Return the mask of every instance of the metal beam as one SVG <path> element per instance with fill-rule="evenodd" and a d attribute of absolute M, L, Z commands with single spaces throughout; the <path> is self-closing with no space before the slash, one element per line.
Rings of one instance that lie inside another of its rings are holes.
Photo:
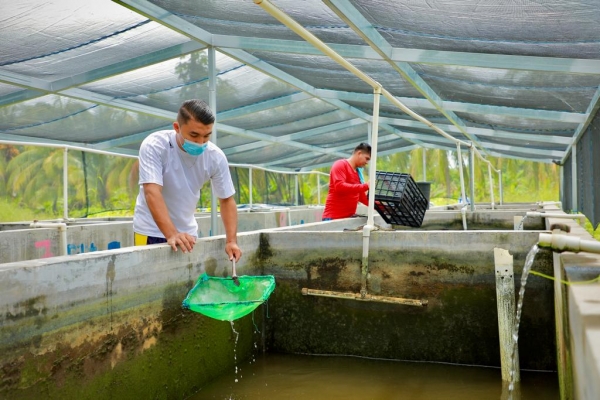
<path fill-rule="evenodd" d="M 173 128 L 173 124 L 169 124 L 158 128 L 130 135 L 104 141 L 96 143 L 89 146 L 98 149 L 106 149 L 115 148 L 120 146 L 124 146 L 132 144 L 139 143 L 145 139 L 148 135 L 154 132 L 161 130 L 168 130 Z"/>
<path fill-rule="evenodd" d="M 336 123 L 322 126 L 315 128 L 296 132 L 289 134 L 276 137 L 278 143 L 283 143 L 287 141 L 293 141 L 314 136 L 320 135 L 367 123 L 365 121 L 359 118 L 353 119 Z M 240 152 L 253 150 L 267 146 L 271 144 L 266 142 L 257 142 L 253 143 L 249 143 L 224 149 L 225 154 L 228 155 Z"/>
<path fill-rule="evenodd" d="M 244 63 L 265 74 L 299 89 L 304 92 L 314 97 L 322 100 L 367 121 L 371 121 L 371 116 L 336 99 L 326 99 L 316 95 L 316 89 L 312 86 L 301 80 L 291 75 L 244 51 L 234 49 L 232 50 L 222 50 L 223 53 L 239 61 Z M 167 27 L 208 45 L 213 45 L 212 35 L 208 32 L 185 20 L 174 15 L 168 11 L 161 8 L 145 0 L 112 0 L 117 3 L 121 4 Z M 394 128 L 389 126 L 381 125 L 381 128 L 393 132 Z"/>
<path fill-rule="evenodd" d="M 512 139 L 522 141 L 541 141 L 567 145 L 571 143 L 572 137 L 543 134 L 530 134 L 518 132 L 512 132 L 487 128 L 467 127 L 468 131 L 483 137 L 492 137 L 504 139 Z M 380 120 L 392 125 L 397 125 L 409 128 L 422 129 L 426 129 L 433 132 L 428 126 L 418 121 L 396 118 L 380 117 Z M 453 125 L 443 124 L 436 124 L 441 128 L 451 133 L 461 133 Z"/>
<path fill-rule="evenodd" d="M 119 99 L 85 90 L 77 88 L 72 88 L 59 92 L 59 94 L 78 99 L 121 109 L 145 114 L 174 121 L 178 113 L 132 102 L 127 100 Z M 219 124 L 219 129 L 225 132 L 268 142 L 285 144 L 292 147 L 296 147 L 318 153 L 333 154 L 330 150 L 291 141 L 281 141 L 277 138 L 261 133 L 229 126 L 223 124 Z M 29 84 L 35 84 L 40 86 L 36 89 L 42 90 L 49 87 L 48 83 L 41 80 L 35 79 L 29 81 Z M 13 78 L 17 79 L 21 82 L 25 82 L 26 78 L 14 74 Z"/>
<path fill-rule="evenodd" d="M 336 0 L 323 0 L 328 6 L 360 36 L 394 68 L 403 78 L 420 92 L 440 112 L 454 125 L 461 131 L 463 135 L 476 144 L 480 144 L 478 138 L 474 135 L 468 133 L 465 128 L 466 124 L 453 112 L 444 108 L 443 101 L 439 96 L 418 74 L 407 62 L 395 62 L 391 59 L 392 47 L 387 41 L 365 17 L 348 1 Z"/>
<path fill-rule="evenodd" d="M 18 91 L 10 93 L 0 97 L 0 107 L 7 106 L 13 104 L 22 102 L 36 98 L 47 93 L 32 89 L 19 89 Z M 9 82 L 4 81 L 5 83 Z"/>
<path fill-rule="evenodd" d="M 487 114 L 507 116 L 529 119 L 547 120 L 574 123 L 579 123 L 585 120 L 587 114 L 579 113 L 531 109 L 476 104 L 448 101 L 443 101 L 444 107 L 452 111 L 465 112 L 476 114 Z M 372 94 L 366 93 L 337 91 L 324 89 L 317 89 L 316 94 L 323 99 L 337 99 L 341 101 L 348 101 L 369 103 L 372 98 Z M 430 102 L 424 99 L 401 97 L 395 97 L 400 101 L 409 107 L 416 107 L 434 110 L 435 108 Z M 387 104 L 392 104 L 384 98 L 381 100 Z"/>
<path fill-rule="evenodd" d="M 194 41 L 189 41 L 184 43 L 176 45 L 137 57 L 71 76 L 58 80 L 41 82 L 31 78 L 18 74 L 13 74 L 8 71 L 4 71 L 0 69 L 0 81 L 16 85 L 22 87 L 38 87 L 43 84 L 45 87 L 39 90 L 34 90 L 30 89 L 24 90 L 0 97 L 0 106 L 11 104 L 28 100 L 42 96 L 50 92 L 55 93 L 65 89 L 82 85 L 92 82 L 165 61 L 197 51 L 202 50 L 205 46 Z"/>
<path fill-rule="evenodd" d="M 278 107 L 290 105 L 304 100 L 314 98 L 306 93 L 302 92 L 298 92 L 290 95 L 264 101 L 237 108 L 231 109 L 218 113 L 217 117 L 219 121 L 237 118 Z"/>
<path fill-rule="evenodd" d="M 302 143 L 282 140 L 278 140 L 279 138 L 258 132 L 239 128 L 227 125 L 219 124 L 219 130 L 231 134 L 238 136 L 251 138 L 257 140 L 284 145 L 310 151 L 315 153 L 328 154 L 343 157 L 346 155 L 344 154 L 324 148 L 308 145 Z"/>
<path fill-rule="evenodd" d="M 599 74 L 600 68 L 600 59 L 584 59 L 509 55 L 460 52 L 392 47 L 389 56 L 392 61 L 401 62 L 483 68 L 534 71 L 557 72 L 579 74 Z M 323 55 L 320 51 L 305 41 L 223 35 L 213 34 L 213 44 L 217 47 L 225 49 L 238 49 L 310 55 Z M 345 58 L 382 61 L 383 57 L 369 46 L 327 43 L 332 49 Z"/>

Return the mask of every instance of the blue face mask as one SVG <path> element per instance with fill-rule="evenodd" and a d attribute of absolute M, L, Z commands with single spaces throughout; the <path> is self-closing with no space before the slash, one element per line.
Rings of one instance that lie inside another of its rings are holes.
<path fill-rule="evenodd" d="M 198 156 L 202 154 L 206 148 L 208 144 L 209 143 L 199 144 L 184 139 L 184 143 L 182 144 L 182 148 L 189 154 L 193 156 Z"/>

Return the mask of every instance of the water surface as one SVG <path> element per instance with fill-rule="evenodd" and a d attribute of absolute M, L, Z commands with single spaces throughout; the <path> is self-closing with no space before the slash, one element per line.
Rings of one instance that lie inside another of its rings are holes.
<path fill-rule="evenodd" d="M 499 368 L 460 366 L 447 364 L 419 363 L 368 359 L 352 357 L 267 354 L 251 360 L 238 363 L 237 372 L 230 371 L 192 396 L 191 400 L 212 399 L 262 400 L 267 399 L 315 400 L 383 400 L 396 399 L 419 400 L 481 400 L 506 398 L 506 390 L 502 392 L 501 372 Z M 559 400 L 557 373 L 521 371 L 520 396 L 513 399 L 530 400 Z"/>

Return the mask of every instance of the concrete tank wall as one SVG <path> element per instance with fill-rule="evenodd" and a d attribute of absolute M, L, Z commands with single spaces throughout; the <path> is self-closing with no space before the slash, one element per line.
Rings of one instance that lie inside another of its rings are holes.
<path fill-rule="evenodd" d="M 255 324 L 261 325 L 262 313 L 235 322 L 235 328 L 239 333 L 239 341 L 235 336 L 229 322 L 216 321 L 182 309 L 181 302 L 201 272 L 205 271 L 212 275 L 227 275 L 230 265 L 224 252 L 224 237 L 201 239 L 191 253 L 174 252 L 166 245 L 145 246 L 4 264 L 0 268 L 0 365 L 3 377 L 0 385 L 0 398 L 22 399 L 41 398 L 81 399 L 140 398 L 184 398 L 195 392 L 204 384 L 227 370 L 233 370 L 236 362 L 247 359 L 260 339 L 255 332 Z M 249 258 L 256 247 L 258 235 L 240 236 L 240 245 Z"/>
<path fill-rule="evenodd" d="M 359 294 L 361 287 L 362 231 L 341 233 L 295 232 L 261 233 L 261 272 L 276 274 L 278 286 L 269 303 L 270 312 L 268 345 L 271 350 L 288 353 L 350 354 L 371 357 L 500 366 L 493 247 L 506 248 L 514 257 L 516 286 L 518 291 L 520 274 L 528 251 L 537 242 L 538 232 L 400 232 L 372 231 L 367 286 L 369 294 L 392 297 L 428 300 L 427 306 L 413 306 L 302 295 L 302 288 Z M 552 281 L 534 278 L 529 280 L 524 306 L 519 343 L 521 368 L 556 370 Z M 542 250 L 536 257 L 534 269 L 547 274 L 552 272 L 552 252 Z"/>
<path fill-rule="evenodd" d="M 185 397 L 227 369 L 234 368 L 234 338 L 230 325 L 181 309 L 181 301 L 198 276 L 205 271 L 212 276 L 230 276 L 222 236 L 201 239 L 191 254 L 173 253 L 167 245 L 144 246 L 0 265 L 0 361 L 4 374 L 0 397 L 13 398 L 51 397 L 64 398 L 126 398 Z M 263 309 L 234 323 L 241 336 L 235 350 L 238 362 L 247 358 L 262 339 L 255 331 L 258 325 L 268 350 L 295 353 L 351 354 L 386 358 L 491 365 L 499 365 L 493 247 L 507 248 L 515 258 L 516 281 L 528 250 L 538 238 L 536 232 L 372 232 L 367 289 L 370 294 L 429 300 L 426 307 L 302 296 L 301 288 L 356 292 L 361 288 L 362 233 L 358 231 L 287 231 L 279 230 L 240 234 L 239 241 L 245 255 L 237 267 L 240 275 L 274 274 L 277 282 L 262 329 Z M 551 287 L 545 279 L 528 283 L 520 340 L 522 368 L 555 369 Z M 551 253 L 541 251 L 533 268 L 548 273 L 551 268 Z"/>
<path fill-rule="evenodd" d="M 58 229 L 46 228 L 29 228 L 29 224 L 14 224 L 8 224 L 5 230 L 0 230 L 0 264 L 5 263 L 29 260 L 52 257 L 61 255 L 61 238 Z M 103 250 L 112 250 L 133 245 L 132 220 L 108 222 L 102 220 L 86 219 L 69 222 L 67 228 L 67 254 L 72 255 Z M 238 232 L 246 232 L 269 228 L 294 226 L 321 221 L 323 207 L 303 207 L 278 210 L 268 210 L 257 212 L 239 212 L 238 217 Z M 212 237 L 210 214 L 204 214 L 197 217 L 199 227 L 198 237 Z M 225 233 L 219 216 L 217 236 Z"/>

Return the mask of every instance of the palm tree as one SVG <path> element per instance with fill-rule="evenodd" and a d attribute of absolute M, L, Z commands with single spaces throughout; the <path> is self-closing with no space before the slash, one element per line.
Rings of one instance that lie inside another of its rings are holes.
<path fill-rule="evenodd" d="M 50 209 L 53 213 L 58 214 L 58 203 L 62 200 L 63 164 L 64 150 L 59 148 L 34 147 L 26 146 L 23 151 L 9 162 L 6 169 L 8 178 L 7 189 L 19 197 L 22 202 L 32 208 L 38 209 L 41 203 L 51 205 Z M 81 202 L 83 198 L 83 192 L 79 190 L 83 181 L 83 175 L 80 168 L 81 162 L 70 152 L 69 157 L 68 183 L 69 187 L 69 200 L 75 202 Z"/>

